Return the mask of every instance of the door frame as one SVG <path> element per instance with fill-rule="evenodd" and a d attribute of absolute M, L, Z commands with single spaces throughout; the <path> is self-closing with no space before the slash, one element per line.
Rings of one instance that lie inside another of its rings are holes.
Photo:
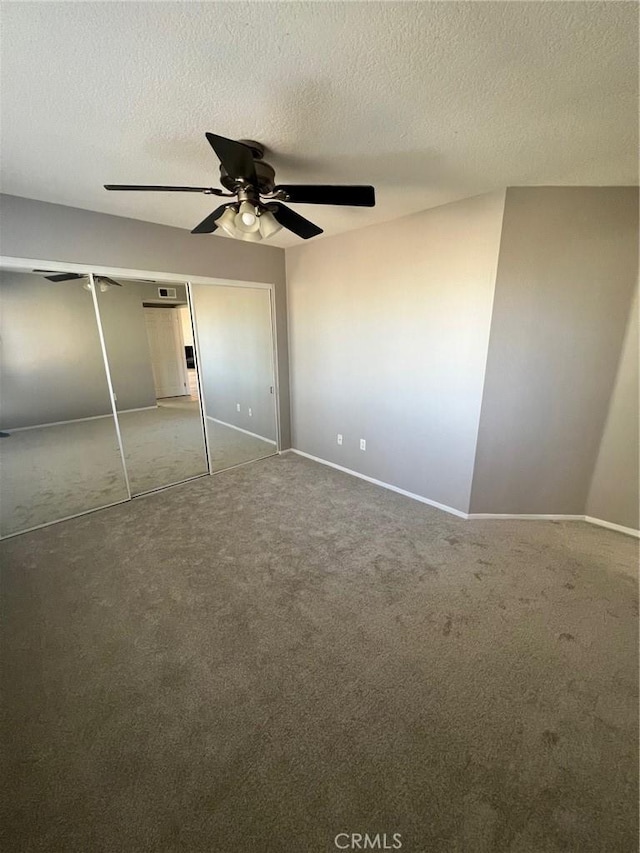
<path fill-rule="evenodd" d="M 143 311 L 152 310 L 175 312 L 171 315 L 176 321 L 175 326 L 177 330 L 177 336 L 174 332 L 174 355 L 178 363 L 180 372 L 182 385 L 186 392 L 182 395 L 170 395 L 173 396 L 189 396 L 189 379 L 186 366 L 186 360 L 184 350 L 184 341 L 181 322 L 181 319 L 178 313 L 180 309 L 176 306 L 148 305 L 143 305 Z M 153 357 L 151 361 L 153 369 Z M 156 399 L 162 399 L 157 396 Z"/>

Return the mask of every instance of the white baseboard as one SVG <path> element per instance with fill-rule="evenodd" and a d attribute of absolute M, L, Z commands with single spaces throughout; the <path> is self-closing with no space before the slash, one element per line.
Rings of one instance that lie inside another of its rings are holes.
<path fill-rule="evenodd" d="M 467 519 L 467 514 L 456 509 L 400 488 L 323 459 L 293 448 L 288 451 L 343 472 L 373 484 L 397 493 L 417 501 L 428 505 L 463 519 Z"/>
<path fill-rule="evenodd" d="M 272 440 L 260 435 L 226 422 L 220 420 L 211 416 L 207 416 L 207 419 L 215 422 L 222 425 L 238 431 L 271 444 L 275 445 L 278 443 L 274 440 Z"/>
<path fill-rule="evenodd" d="M 558 521 L 584 521 L 585 517 L 581 515 L 545 514 L 507 514 L 485 513 L 471 513 L 467 516 L 469 520 L 525 520 Z"/>
<path fill-rule="evenodd" d="M 610 522 L 584 515 L 534 514 L 521 514 L 467 513 L 407 491 L 400 488 L 315 456 L 294 448 L 289 448 L 279 452 L 281 455 L 293 453 L 303 457 L 351 475 L 378 486 L 395 492 L 409 498 L 436 508 L 465 520 L 515 520 L 538 521 L 581 521 L 613 530 L 640 539 L 640 531 Z"/>
<path fill-rule="evenodd" d="M 623 526 L 604 520 L 588 516 L 584 516 L 584 520 L 588 523 L 610 529 L 636 538 L 640 538 L 640 530 Z"/>
<path fill-rule="evenodd" d="M 2 431 L 9 433 L 56 426 L 90 421 L 107 418 L 113 418 L 113 412 L 102 415 L 52 422 L 16 428 L 3 428 Z M 123 410 L 118 410 L 118 414 L 156 409 L 159 407 L 155 405 L 153 406 L 142 407 Z"/>
<path fill-rule="evenodd" d="M 468 520 L 510 520 L 555 521 L 581 521 L 613 530 L 636 538 L 640 538 L 640 530 L 627 527 L 603 520 L 588 516 L 582 515 L 531 514 L 503 514 L 481 513 L 472 513 L 468 515 Z"/>

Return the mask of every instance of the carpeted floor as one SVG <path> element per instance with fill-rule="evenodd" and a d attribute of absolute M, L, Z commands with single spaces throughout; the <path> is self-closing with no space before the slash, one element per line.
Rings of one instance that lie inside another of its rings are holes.
<path fill-rule="evenodd" d="M 225 425 L 211 418 L 207 418 L 207 431 L 210 444 L 211 454 L 212 471 L 217 472 L 230 467 L 270 456 L 278 453 L 276 444 Z"/>
<path fill-rule="evenodd" d="M 414 853 L 629 853 L 637 849 L 638 543 L 629 537 L 582 523 L 464 521 L 299 457 L 289 455 L 258 462 L 2 542 L 3 663 L 5 723 L 3 807 L 6 851 L 295 853 L 336 850 L 337 833 L 401 833 L 403 851 Z"/>
<path fill-rule="evenodd" d="M 113 418 L 106 417 L 14 432 L 0 440 L 0 536 L 5 536 L 128 498 Z M 208 468 L 202 433 L 202 423 L 198 400 L 172 398 L 159 400 L 157 408 L 121 412 L 119 418 L 125 458 L 132 494 L 139 494 L 207 473 Z M 208 420 L 207 425 L 213 471 L 220 470 L 277 452 L 275 446 L 239 431 Z"/>

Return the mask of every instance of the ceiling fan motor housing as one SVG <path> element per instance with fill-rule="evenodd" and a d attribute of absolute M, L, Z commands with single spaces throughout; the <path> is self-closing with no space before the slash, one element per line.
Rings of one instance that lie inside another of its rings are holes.
<path fill-rule="evenodd" d="M 258 149 L 252 147 L 252 151 L 254 158 L 255 171 L 257 178 L 258 186 L 255 188 L 260 195 L 268 195 L 272 193 L 275 183 L 275 171 L 271 166 L 260 158 L 255 157 Z M 245 181 L 229 175 L 221 163 L 220 170 L 220 183 L 229 191 L 235 193 L 240 189 L 244 188 Z"/>

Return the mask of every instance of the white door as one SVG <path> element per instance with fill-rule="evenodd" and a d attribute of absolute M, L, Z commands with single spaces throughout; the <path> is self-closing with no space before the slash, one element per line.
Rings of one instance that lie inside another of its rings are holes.
<path fill-rule="evenodd" d="M 151 357 L 152 370 L 157 398 L 188 395 L 189 389 L 179 310 L 172 308 L 150 308 L 144 307 L 145 321 Z"/>

